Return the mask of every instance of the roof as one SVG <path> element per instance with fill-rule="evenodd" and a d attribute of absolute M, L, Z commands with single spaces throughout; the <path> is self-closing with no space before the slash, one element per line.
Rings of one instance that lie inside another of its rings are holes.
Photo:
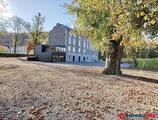
<path fill-rule="evenodd" d="M 57 22 L 56 26 L 60 26 L 64 27 L 67 31 L 71 31 L 73 29 L 65 25 L 58 23 Z"/>

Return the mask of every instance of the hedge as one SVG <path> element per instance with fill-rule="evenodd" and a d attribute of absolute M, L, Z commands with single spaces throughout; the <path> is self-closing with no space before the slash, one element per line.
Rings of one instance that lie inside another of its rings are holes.
<path fill-rule="evenodd" d="M 26 57 L 28 55 L 26 54 L 18 54 L 6 53 L 0 53 L 0 57 Z"/>

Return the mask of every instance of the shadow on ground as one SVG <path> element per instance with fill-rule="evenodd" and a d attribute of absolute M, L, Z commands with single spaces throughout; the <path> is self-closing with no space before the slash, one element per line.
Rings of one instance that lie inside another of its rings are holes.
<path fill-rule="evenodd" d="M 147 82 L 154 83 L 158 84 L 158 80 L 156 79 L 144 77 L 140 76 L 136 76 L 127 74 L 122 74 L 121 77 L 124 77 L 136 80 Z"/>

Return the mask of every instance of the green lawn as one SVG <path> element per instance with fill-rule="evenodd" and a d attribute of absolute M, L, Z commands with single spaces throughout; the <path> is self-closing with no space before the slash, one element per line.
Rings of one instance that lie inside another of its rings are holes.
<path fill-rule="evenodd" d="M 137 66 L 136 67 L 140 69 L 154 70 L 158 70 L 158 58 L 155 58 L 151 59 L 137 59 Z"/>
<path fill-rule="evenodd" d="M 138 58 L 136 59 L 137 63 L 137 64 L 138 65 L 133 68 L 148 70 L 154 70 L 158 71 L 158 58 L 146 58 L 148 59 L 142 58 Z M 130 58 L 124 58 L 123 60 L 122 58 L 122 63 L 125 63 L 134 64 L 134 60 Z"/>

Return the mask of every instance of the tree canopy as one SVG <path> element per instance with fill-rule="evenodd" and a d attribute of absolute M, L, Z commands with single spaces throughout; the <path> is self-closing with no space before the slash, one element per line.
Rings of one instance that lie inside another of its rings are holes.
<path fill-rule="evenodd" d="M 42 16 L 41 13 L 38 13 L 38 14 L 34 16 L 32 20 L 32 24 L 27 26 L 30 26 L 28 27 L 29 29 L 28 28 L 29 34 L 29 40 L 33 41 L 33 44 L 34 46 L 40 43 L 41 43 L 45 42 L 48 35 L 47 32 L 43 32 L 43 26 L 45 21 L 45 17 Z M 34 55 L 35 53 L 35 48 L 34 50 Z"/>
<path fill-rule="evenodd" d="M 12 42 L 14 46 L 14 54 L 16 54 L 16 52 L 17 46 L 18 46 L 22 36 L 25 31 L 26 33 L 27 28 L 27 24 L 29 24 L 21 18 L 17 16 L 13 16 L 13 17 L 9 19 L 8 23 L 8 27 L 9 31 L 13 34 L 12 41 Z"/>
<path fill-rule="evenodd" d="M 43 26 L 45 21 L 45 17 L 41 16 L 41 13 L 39 13 L 33 17 L 32 20 L 32 24 L 30 25 L 29 34 L 30 32 L 29 38 L 32 39 L 35 45 L 41 42 L 40 40 L 43 39 L 45 39 L 45 35 L 46 36 L 43 31 Z"/>
<path fill-rule="evenodd" d="M 96 44 L 94 45 L 101 46 L 105 47 L 103 43 L 106 43 L 107 39 L 108 41 L 110 36 L 112 40 L 118 40 L 119 36 L 123 33 L 124 40 L 128 40 L 132 38 L 133 39 L 137 37 L 141 37 L 142 33 L 143 32 L 150 35 L 154 37 L 157 35 L 158 29 L 157 30 L 158 24 L 158 0 L 73 0 L 73 1 L 70 5 L 66 4 L 65 6 L 70 14 L 75 15 L 76 17 L 75 23 L 75 27 L 80 33 L 85 35 Z"/>

